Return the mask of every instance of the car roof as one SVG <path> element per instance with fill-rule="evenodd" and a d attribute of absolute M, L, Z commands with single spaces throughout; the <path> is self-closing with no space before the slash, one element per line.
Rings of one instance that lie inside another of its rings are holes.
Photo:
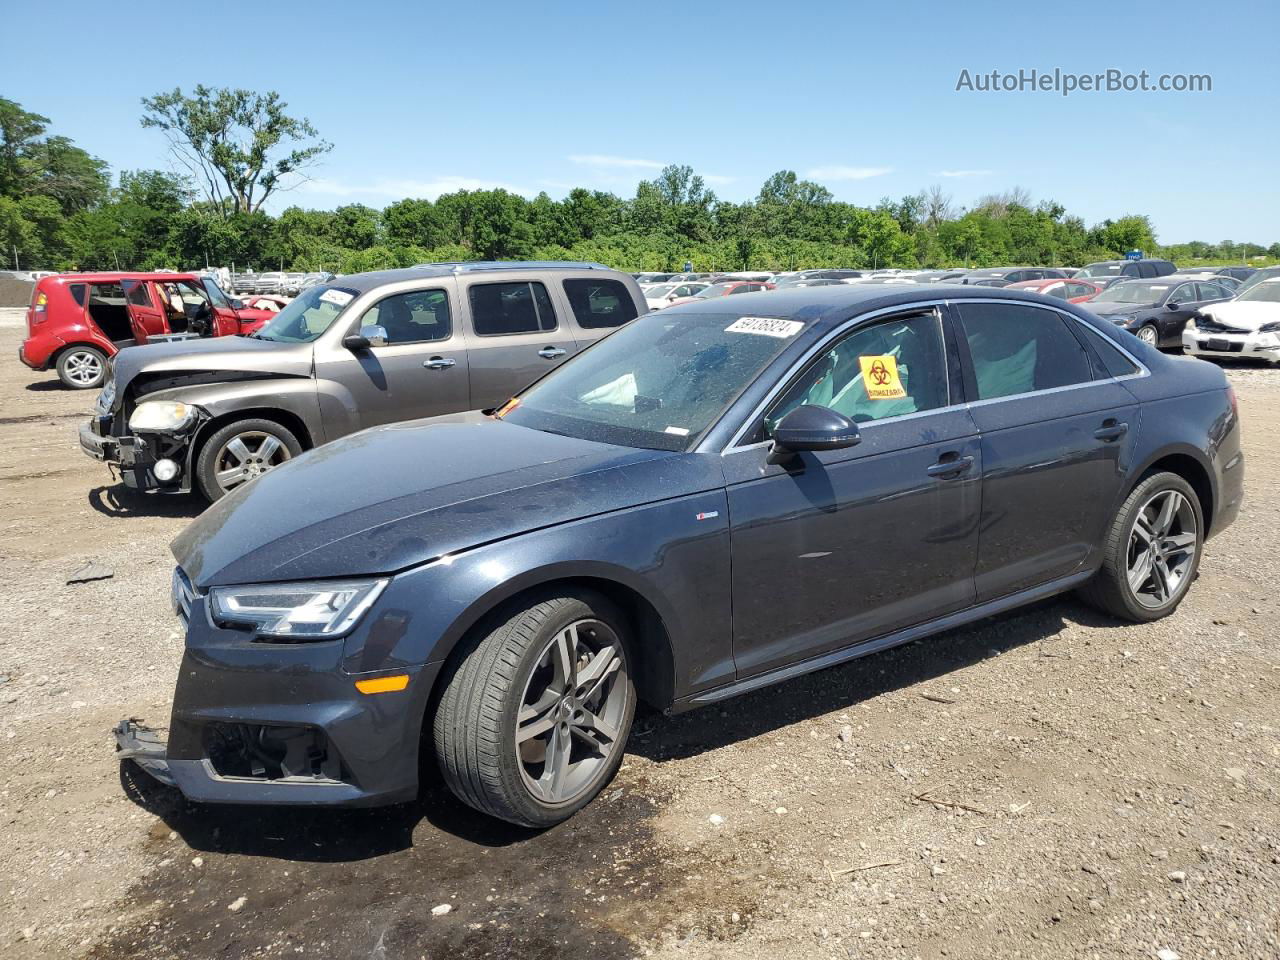
<path fill-rule="evenodd" d="M 629 276 L 597 262 L 585 261 L 470 261 L 464 262 L 424 263 L 411 267 L 337 276 L 330 282 L 335 285 L 364 292 L 391 283 L 424 278 L 484 273 L 547 271 L 605 271 L 615 275 Z"/>
<path fill-rule="evenodd" d="M 125 279 L 160 281 L 191 280 L 200 279 L 200 275 L 192 272 L 176 273 L 172 272 L 122 271 L 78 273 L 67 273 L 55 274 L 43 277 L 37 282 L 76 282 L 99 283 L 118 282 Z"/>

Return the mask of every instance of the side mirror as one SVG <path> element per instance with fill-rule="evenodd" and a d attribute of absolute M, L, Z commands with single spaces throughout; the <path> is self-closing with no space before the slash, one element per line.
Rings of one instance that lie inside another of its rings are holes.
<path fill-rule="evenodd" d="M 385 346 L 387 342 L 387 334 L 384 327 L 377 325 L 368 325 L 361 327 L 358 333 L 349 335 L 344 338 L 342 343 L 345 348 L 355 351 L 376 347 Z"/>
<path fill-rule="evenodd" d="M 782 463 L 803 451 L 818 451 L 848 448 L 860 443 L 860 433 L 856 423 L 843 415 L 827 407 L 805 404 L 787 414 L 773 429 L 773 445 L 767 459 L 769 463 Z"/>
<path fill-rule="evenodd" d="M 1176 301 L 1170 301 L 1166 302 L 1166 309 L 1175 310 L 1179 308 L 1180 304 Z"/>

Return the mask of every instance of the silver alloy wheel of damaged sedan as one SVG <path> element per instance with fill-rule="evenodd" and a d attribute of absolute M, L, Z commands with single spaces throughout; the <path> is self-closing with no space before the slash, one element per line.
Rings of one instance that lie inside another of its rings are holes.
<path fill-rule="evenodd" d="M 1154 346 L 1158 346 L 1159 335 L 1156 327 L 1150 324 L 1145 324 L 1136 332 L 1136 336 L 1145 343 Z"/>
<path fill-rule="evenodd" d="M 1165 489 L 1154 494 L 1137 510 L 1130 538 L 1127 567 L 1129 584 L 1137 601 L 1147 608 L 1162 608 L 1179 595 L 1190 572 L 1194 568 L 1199 536 L 1196 514 L 1185 494 L 1175 489 Z"/>
<path fill-rule="evenodd" d="M 619 639 L 604 622 L 588 618 L 568 625 L 546 645 L 525 685 L 518 716 L 515 747 L 523 781 L 531 793 L 550 805 L 571 802 L 585 794 L 620 747 L 621 725 L 626 714 L 628 690 L 626 663 Z"/>

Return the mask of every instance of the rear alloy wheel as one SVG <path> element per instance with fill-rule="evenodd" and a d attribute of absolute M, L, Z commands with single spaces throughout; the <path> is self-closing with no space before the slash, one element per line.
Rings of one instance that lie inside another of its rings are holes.
<path fill-rule="evenodd" d="M 73 389 L 91 389 L 100 386 L 105 376 L 106 366 L 106 355 L 101 351 L 92 347 L 75 347 L 63 352 L 57 360 L 56 371 L 62 383 Z"/>
<path fill-rule="evenodd" d="M 1148 324 L 1141 327 L 1136 333 L 1139 339 L 1153 347 L 1158 346 L 1158 333 L 1157 329 L 1154 325 Z"/>
<path fill-rule="evenodd" d="M 1204 522 L 1198 496 L 1184 479 L 1172 473 L 1157 473 L 1140 482 L 1118 513 L 1104 545 L 1104 561 L 1096 577 L 1080 591 L 1088 601 L 1119 618 L 1142 622 L 1157 619 L 1174 612 L 1194 579 L 1201 554 Z"/>
<path fill-rule="evenodd" d="M 617 610 L 603 597 L 587 591 L 552 597 L 524 608 L 486 634 L 456 661 L 446 680 L 433 723 L 436 752 L 447 784 L 460 799 L 478 810 L 522 826 L 547 827 L 564 820 L 591 801 L 615 773 L 621 761 L 636 701 L 623 625 Z"/>
<path fill-rule="evenodd" d="M 294 434 L 273 420 L 255 419 L 232 423 L 218 430 L 202 447 L 196 466 L 196 475 L 201 491 L 210 502 L 215 502 L 226 494 L 301 453 L 301 446 Z"/>

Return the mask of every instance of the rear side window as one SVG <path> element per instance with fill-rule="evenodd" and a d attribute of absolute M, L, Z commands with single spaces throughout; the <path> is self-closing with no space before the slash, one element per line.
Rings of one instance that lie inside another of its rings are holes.
<path fill-rule="evenodd" d="M 453 331 L 447 294 L 444 290 L 434 289 L 408 292 L 387 297 L 366 311 L 359 322 L 359 327 L 374 325 L 383 327 L 386 332 L 388 344 L 399 344 L 429 342 L 448 339 Z"/>
<path fill-rule="evenodd" d="M 475 284 L 469 288 L 469 299 L 475 333 L 480 336 L 501 336 L 555 330 L 557 323 L 550 299 L 544 285 L 539 282 L 514 282 L 510 283 Z"/>
<path fill-rule="evenodd" d="M 1095 351 L 1103 366 L 1103 375 L 1113 377 L 1131 376 L 1140 372 L 1136 364 L 1130 360 L 1113 344 L 1104 336 L 1089 329 L 1088 341 Z"/>
<path fill-rule="evenodd" d="M 596 329 L 617 327 L 636 317 L 637 311 L 631 296 L 624 284 L 615 279 L 563 279 L 563 288 L 579 326 L 585 329 Z M 688 294 L 685 287 L 675 292 L 683 296 Z"/>
<path fill-rule="evenodd" d="M 69 284 L 69 290 L 72 297 L 78 305 L 83 306 L 87 303 L 87 285 L 79 283 Z"/>
<path fill-rule="evenodd" d="M 979 399 L 986 400 L 1066 386 L 1091 381 L 1092 375 L 1088 354 L 1057 312 L 1015 304 L 975 304 L 957 306 L 972 362 Z"/>

